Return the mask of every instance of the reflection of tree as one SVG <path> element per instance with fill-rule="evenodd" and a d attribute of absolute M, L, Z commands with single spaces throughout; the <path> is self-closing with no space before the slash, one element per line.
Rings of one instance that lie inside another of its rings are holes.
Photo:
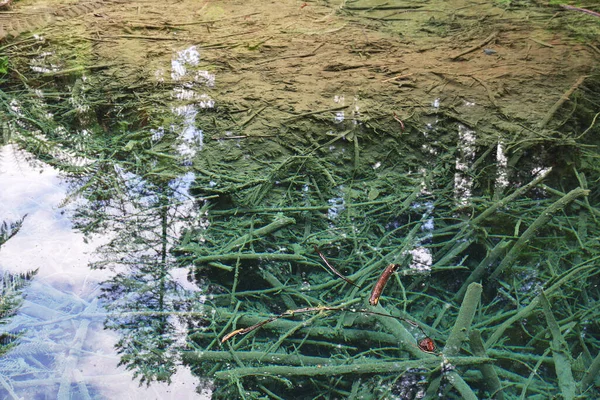
<path fill-rule="evenodd" d="M 106 234 L 113 239 L 99 250 L 100 260 L 91 267 L 109 269 L 115 273 L 105 284 L 104 291 L 105 305 L 111 315 L 105 325 L 121 333 L 122 337 L 117 346 L 124 364 L 145 382 L 156 380 L 168 381 L 177 363 L 178 332 L 184 321 L 173 316 L 174 311 L 186 310 L 190 304 L 186 293 L 170 274 L 176 263 L 169 253 L 183 222 L 192 215 L 191 202 L 187 195 L 187 189 L 193 178 L 192 173 L 178 177 L 187 171 L 178 156 L 171 154 L 179 143 L 175 119 L 168 113 L 163 125 L 174 129 L 135 129 L 140 125 L 135 117 L 98 121 L 93 107 L 82 107 L 72 114 L 63 112 L 64 103 L 55 103 L 33 96 L 13 100 L 0 91 L 7 119 L 2 121 L 10 133 L 8 140 L 31 152 L 38 158 L 60 170 L 71 183 L 71 194 L 64 200 L 65 204 L 81 197 L 86 200 L 77 207 L 75 226 L 86 234 Z M 73 87 L 73 99 L 83 84 L 83 80 L 77 79 Z"/>
<path fill-rule="evenodd" d="M 22 274 L 12 274 L 4 273 L 0 278 L 0 325 L 6 324 L 9 318 L 14 315 L 22 304 L 22 300 L 20 296 L 20 292 L 37 271 L 29 272 Z M 7 223 L 5 220 L 0 226 L 0 248 L 4 244 L 11 238 L 16 235 L 22 225 L 24 218 L 14 223 Z M 2 332 L 0 335 L 0 355 L 5 354 L 13 345 L 18 335 Z"/>
<path fill-rule="evenodd" d="M 93 264 L 94 268 L 109 268 L 117 273 L 105 283 L 104 296 L 110 316 L 106 322 L 108 328 L 119 331 L 121 338 L 117 344 L 117 349 L 122 356 L 121 363 L 129 369 L 133 369 L 142 382 L 168 381 L 176 369 L 180 344 L 177 338 L 184 321 L 174 316 L 173 312 L 184 311 L 190 307 L 189 295 L 173 278 L 169 273 L 175 266 L 174 259 L 170 256 L 171 246 L 178 234 L 178 223 L 189 216 L 190 210 L 185 203 L 177 200 L 179 185 L 176 181 L 162 185 L 145 182 L 133 174 L 117 169 L 119 178 L 123 182 L 122 195 L 92 206 L 93 213 L 89 212 L 90 208 L 86 206 L 85 217 L 82 213 L 78 222 L 81 227 L 91 221 L 103 220 L 101 224 L 114 233 L 112 240 L 100 249 L 101 260 Z"/>

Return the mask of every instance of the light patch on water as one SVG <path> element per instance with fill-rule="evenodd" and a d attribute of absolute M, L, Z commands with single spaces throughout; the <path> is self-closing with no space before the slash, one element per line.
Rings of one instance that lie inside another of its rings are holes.
<path fill-rule="evenodd" d="M 343 210 L 345 210 L 345 201 L 342 195 L 338 197 L 335 197 L 328 200 L 329 205 L 330 203 L 330 207 L 328 210 L 328 217 L 331 221 L 332 220 L 336 219 Z M 341 191 L 344 188 L 340 188 Z"/>
<path fill-rule="evenodd" d="M 475 131 L 470 130 L 463 125 L 459 123 L 458 128 L 457 158 L 455 164 L 456 173 L 455 171 L 454 194 L 458 204 L 462 206 L 467 205 L 472 195 L 473 178 L 469 175 L 469 170 L 475 156 L 475 147 L 476 135 Z"/>
<path fill-rule="evenodd" d="M 495 192 L 500 193 L 507 187 L 509 183 L 508 178 L 508 158 L 505 152 L 504 145 L 502 141 L 498 141 L 496 156 L 497 165 L 497 169 L 495 187 Z"/>
<path fill-rule="evenodd" d="M 423 152 L 428 153 L 433 155 L 437 155 L 438 153 L 438 151 L 432 147 L 430 143 L 427 143 L 423 144 L 421 148 L 422 148 Z"/>
<path fill-rule="evenodd" d="M 177 52 L 177 57 L 171 61 L 171 76 L 174 81 L 178 81 L 182 79 L 187 73 L 187 66 L 195 66 L 199 64 L 200 59 L 200 55 L 195 45 L 188 48 Z"/>
<path fill-rule="evenodd" d="M 191 292 L 198 292 L 203 291 L 194 282 L 190 282 L 188 278 L 190 270 L 189 268 L 174 268 L 168 271 L 171 277 L 172 281 L 177 283 L 184 290 Z M 184 335 L 180 335 L 184 338 L 186 337 L 185 333 Z M 206 296 L 203 298 L 206 299 Z"/>
<path fill-rule="evenodd" d="M 359 101 L 359 99 L 356 95 L 354 98 L 354 105 L 352 114 L 353 116 L 353 123 L 354 125 L 358 125 L 360 122 L 361 115 Z"/>
<path fill-rule="evenodd" d="M 194 106 L 204 109 L 209 108 L 214 108 L 215 104 L 214 100 L 204 93 L 199 94 L 194 90 L 180 87 L 173 89 L 176 99 L 181 100 L 193 100 L 194 104 L 192 105 L 179 107 L 175 110 L 178 112 L 178 115 L 183 115 L 190 111 L 189 108 L 194 108 Z M 178 110 L 182 109 L 182 111 Z"/>
<path fill-rule="evenodd" d="M 180 143 L 176 146 L 179 153 L 184 159 L 184 164 L 190 165 L 192 160 L 197 153 L 203 146 L 203 131 L 195 127 L 195 120 L 197 113 L 195 110 L 184 115 L 183 131 L 180 136 Z"/>
<path fill-rule="evenodd" d="M 433 217 L 432 217 L 428 219 L 427 219 L 421 228 L 424 231 L 433 231 L 435 226 Z"/>
<path fill-rule="evenodd" d="M 359 125 L 361 116 L 359 101 L 359 96 L 354 96 L 352 100 L 352 110 L 350 113 L 352 125 Z M 334 118 L 334 122 L 339 124 L 346 120 L 346 115 L 345 111 L 336 111 Z M 333 99 L 334 103 L 344 107 L 345 104 L 345 95 L 335 95 Z"/>
<path fill-rule="evenodd" d="M 209 87 L 213 87 L 215 83 L 215 75 L 206 70 L 196 70 L 192 67 L 197 67 L 200 61 L 200 54 L 195 45 L 178 52 L 176 57 L 171 62 L 171 77 L 173 81 L 180 81 L 186 78 L 192 78 L 193 81 L 197 83 L 203 84 Z"/>
<path fill-rule="evenodd" d="M 185 174 L 174 179 L 169 182 L 169 186 L 174 192 L 174 197 L 178 200 L 183 201 L 194 200 L 189 191 L 196 177 L 195 173 L 190 171 Z"/>
<path fill-rule="evenodd" d="M 424 167 L 420 167 L 419 170 L 419 174 L 420 174 L 422 178 L 420 184 L 420 194 L 423 195 L 429 195 L 433 192 L 428 188 L 427 183 L 427 177 L 429 173 Z"/>
<path fill-rule="evenodd" d="M 409 268 L 422 272 L 430 271 L 433 264 L 433 257 L 430 249 L 420 246 L 408 251 L 412 258 Z"/>
<path fill-rule="evenodd" d="M 33 71 L 39 73 L 49 73 L 56 72 L 60 71 L 60 66 L 50 63 L 46 58 L 54 54 L 51 52 L 42 52 L 35 57 L 30 59 L 29 64 L 29 68 Z"/>
<path fill-rule="evenodd" d="M 153 142 L 157 142 L 161 140 L 164 136 L 165 135 L 165 131 L 163 127 L 160 127 L 156 129 L 151 129 L 152 135 L 151 139 L 152 139 Z"/>
<path fill-rule="evenodd" d="M 416 211 L 423 210 L 422 218 L 425 222 L 421 225 L 421 231 L 425 232 L 425 235 L 416 241 L 413 249 L 408 251 L 411 256 L 411 262 L 409 268 L 421 272 L 425 272 L 430 271 L 433 264 L 433 256 L 431 250 L 423 245 L 424 242 L 430 240 L 435 226 L 434 217 L 431 215 L 435 209 L 433 201 L 427 201 L 423 203 L 419 202 L 411 205 L 411 208 Z"/>
<path fill-rule="evenodd" d="M 199 396 L 193 391 L 198 381 L 187 368 L 179 368 L 171 385 L 159 383 L 146 387 L 133 380 L 133 373 L 118 365 L 120 358 L 113 348 L 119 339 L 117 332 L 105 330 L 103 324 L 106 314 L 96 299 L 101 293 L 99 284 L 112 276 L 109 270 L 90 270 L 87 265 L 95 259 L 94 250 L 108 241 L 108 237 L 85 239 L 83 235 L 73 230 L 69 215 L 73 210 L 58 207 L 67 194 L 67 188 L 57 170 L 38 162 L 33 166 L 24 160 L 32 157 L 10 145 L 0 147 L 0 187 L 9 189 L 0 191 L 0 220 L 13 222 L 27 215 L 21 230 L 0 248 L 1 270 L 19 274 L 38 268 L 39 272 L 25 291 L 26 299 L 22 309 L 3 327 L 3 331 L 24 331 L 20 343 L 0 360 L 0 372 L 20 398 L 32 398 L 36 393 L 45 398 L 55 398 L 61 382 L 68 382 L 64 389 L 76 396 L 77 385 L 84 385 L 99 398 L 121 398 L 145 400 L 149 398 L 172 399 L 193 399 Z M 30 362 L 33 358 L 44 364 L 42 369 Z"/>
<path fill-rule="evenodd" d="M 165 71 L 162 69 L 157 69 L 154 74 L 155 78 L 158 82 L 164 82 L 165 80 Z"/>
<path fill-rule="evenodd" d="M 334 122 L 336 123 L 340 123 L 344 121 L 345 119 L 345 115 L 344 111 L 339 111 L 335 113 Z M 345 104 L 345 99 L 343 95 L 335 95 L 333 101 L 335 101 L 333 102 L 342 106 Z"/>
<path fill-rule="evenodd" d="M 84 75 L 76 81 L 71 91 L 71 95 L 68 100 L 69 102 L 78 113 L 82 114 L 90 110 L 89 102 L 87 99 L 85 94 L 87 87 L 85 83 L 87 81 L 87 77 Z"/>
<path fill-rule="evenodd" d="M 193 102 L 173 107 L 172 112 L 177 115 L 183 117 L 183 122 L 180 135 L 181 143 L 177 146 L 177 150 L 184 159 L 184 164 L 190 165 L 191 161 L 202 148 L 204 138 L 202 129 L 196 129 L 195 122 L 199 109 L 213 108 L 215 104 L 214 100 L 207 94 L 198 92 L 198 85 L 213 87 L 215 83 L 215 75 L 205 70 L 196 69 L 200 61 L 200 54 L 195 45 L 177 52 L 171 63 L 171 79 L 182 84 L 173 89 L 173 97 L 178 100 Z M 158 70 L 155 74 L 158 80 L 164 80 L 164 71 Z"/>

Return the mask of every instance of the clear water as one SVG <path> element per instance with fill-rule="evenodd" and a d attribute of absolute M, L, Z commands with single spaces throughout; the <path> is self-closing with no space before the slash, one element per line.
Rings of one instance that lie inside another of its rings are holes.
<path fill-rule="evenodd" d="M 239 11 L 269 11 L 278 32 L 264 36 L 251 36 L 268 28 L 256 14 L 226 14 L 220 4 L 153 4 L 155 14 L 185 19 L 197 8 L 215 13 L 213 25 L 190 23 L 184 32 L 167 25 L 148 41 L 160 21 L 138 21 L 136 7 L 104 4 L 111 18 L 144 25 L 139 35 L 106 26 L 106 37 L 86 39 L 75 48 L 50 29 L 48 39 L 32 34 L 9 56 L 15 70 L 1 82 L 3 144 L 0 154 L 0 223 L 24 219 L 21 229 L 0 248 L 0 268 L 5 275 L 38 271 L 23 289 L 14 315 L 4 315 L 2 331 L 20 335 L 0 361 L 0 397 L 14 399 L 262 398 L 335 399 L 491 398 L 499 381 L 505 398 L 596 397 L 593 374 L 598 352 L 598 208 L 597 77 L 591 76 L 574 91 L 578 100 L 559 108 L 547 127 L 537 123 L 571 81 L 523 86 L 529 70 L 524 61 L 562 58 L 535 48 L 506 47 L 507 37 L 489 43 L 496 53 L 471 52 L 460 64 L 446 55 L 472 44 L 441 41 L 454 32 L 481 32 L 476 11 L 459 26 L 449 15 L 465 9 L 454 2 L 437 2 L 427 10 L 365 1 L 328 4 L 282 2 L 281 9 L 256 2 Z M 115 62 L 87 68 L 68 68 L 72 60 L 90 65 L 98 60 Z M 490 74 L 472 79 L 459 65 Z M 102 47 L 106 41 L 120 47 L 118 53 Z M 245 38 L 240 42 L 228 41 L 232 34 Z M 81 18 L 92 25 L 98 15 Z"/>

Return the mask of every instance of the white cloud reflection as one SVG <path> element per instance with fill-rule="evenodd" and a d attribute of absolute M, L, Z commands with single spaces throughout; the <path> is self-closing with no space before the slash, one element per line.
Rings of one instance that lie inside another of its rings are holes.
<path fill-rule="evenodd" d="M 108 238 L 85 242 L 83 235 L 73 230 L 69 217 L 70 211 L 58 207 L 68 192 L 57 170 L 40 164 L 34 168 L 24 159 L 31 157 L 9 145 L 0 148 L 0 221 L 13 222 L 28 214 L 21 230 L 0 249 L 0 270 L 16 273 L 39 268 L 39 272 L 25 292 L 26 300 L 23 307 L 3 330 L 25 329 L 21 344 L 0 360 L 0 372 L 8 379 L 8 372 L 17 377 L 20 366 L 25 367 L 22 353 L 29 346 L 45 346 L 46 357 L 55 361 L 44 366 L 46 379 L 27 379 L 10 381 L 15 393 L 22 398 L 32 398 L 36 395 L 55 397 L 61 381 L 71 382 L 66 385 L 76 399 L 78 387 L 85 386 L 92 397 L 116 399 L 209 399 L 211 394 L 198 395 L 195 391 L 198 380 L 187 368 L 181 367 L 172 378 L 173 384 L 156 383 L 147 388 L 132 380 L 133 373 L 117 366 L 120 358 L 113 348 L 120 336 L 115 332 L 103 328 L 105 316 L 103 308 L 95 308 L 100 283 L 110 277 L 110 270 L 89 270 L 88 265 L 93 259 L 96 247 L 106 242 Z M 81 343 L 77 344 L 76 333 L 86 332 Z"/>

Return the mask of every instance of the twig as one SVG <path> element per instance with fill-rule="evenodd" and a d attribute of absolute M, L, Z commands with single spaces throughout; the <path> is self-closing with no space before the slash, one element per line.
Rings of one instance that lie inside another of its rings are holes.
<path fill-rule="evenodd" d="M 361 288 L 356 283 L 349 279 L 339 272 L 336 268 L 332 266 L 324 255 L 318 248 L 315 244 L 313 247 L 314 249 L 322 260 L 331 271 L 337 276 L 346 282 L 358 288 Z"/>
<path fill-rule="evenodd" d="M 482 85 L 485 89 L 488 95 L 488 97 L 493 106 L 497 108 L 498 104 L 496 103 L 495 96 L 489 85 L 482 80 L 474 76 L 471 76 L 472 78 Z"/>
<path fill-rule="evenodd" d="M 310 261 L 303 256 L 298 254 L 280 253 L 229 253 L 227 254 L 221 254 L 204 256 L 200 256 L 194 259 L 194 262 L 200 264 L 215 261 L 230 261 L 239 259 L 242 260 L 251 260 L 274 261 L 278 260 L 281 261 L 287 261 L 306 262 Z M 185 248 L 180 248 L 181 251 L 189 251 Z"/>
<path fill-rule="evenodd" d="M 600 18 L 600 13 L 586 9 L 578 7 L 562 4 L 559 6 L 567 10 L 583 12 L 596 17 Z"/>
<path fill-rule="evenodd" d="M 226 210 L 212 210 L 208 213 L 211 215 L 217 215 L 221 216 L 228 215 L 267 213 L 293 212 L 314 211 L 328 211 L 332 206 L 330 205 L 325 205 L 321 206 L 310 206 L 288 207 L 242 208 L 237 208 Z M 388 204 L 391 200 L 375 200 L 373 201 L 350 204 L 346 207 L 360 207 L 373 205 Z"/>
<path fill-rule="evenodd" d="M 598 113 L 596 113 L 590 125 L 585 131 L 575 138 L 576 140 L 580 139 L 584 136 L 592 129 L 595 124 L 597 119 L 600 114 L 600 112 Z"/>
<path fill-rule="evenodd" d="M 264 279 L 274 288 L 284 288 L 285 285 L 274 275 L 270 271 L 266 269 L 261 269 L 261 273 Z M 284 303 L 288 309 L 295 309 L 299 308 L 295 302 L 292 298 L 288 293 L 283 293 L 281 296 Z M 239 291 L 238 294 L 239 296 Z"/>
<path fill-rule="evenodd" d="M 129 35 L 123 34 L 121 35 L 116 35 L 104 36 L 102 37 L 113 38 L 138 39 L 146 40 L 167 41 L 179 41 L 180 39 L 181 38 L 175 37 L 155 36 L 141 35 Z"/>
<path fill-rule="evenodd" d="M 592 207 L 584 201 L 579 200 L 575 200 L 575 203 L 584 207 L 587 207 L 590 212 L 593 216 L 596 216 L 600 217 L 600 210 L 596 208 Z M 559 196 L 563 196 L 567 195 L 565 193 L 550 187 L 544 184 L 540 184 L 540 188 L 552 194 Z"/>
<path fill-rule="evenodd" d="M 285 59 L 296 58 L 302 58 L 311 57 L 316 55 L 316 51 L 322 47 L 326 43 L 321 43 L 314 49 L 311 52 L 298 55 L 296 55 L 282 56 L 265 60 L 260 61 L 254 64 L 256 65 L 260 65 L 273 62 L 273 61 Z"/>
<path fill-rule="evenodd" d="M 215 140 L 223 140 L 240 139 L 244 139 L 248 138 L 252 139 L 257 138 L 268 138 L 278 136 L 276 135 L 237 135 L 233 136 L 229 136 L 213 137 L 210 139 Z"/>
<path fill-rule="evenodd" d="M 464 380 L 456 371 L 450 371 L 445 374 L 448 380 L 461 395 L 463 400 L 478 400 L 478 398 L 471 388 Z"/>
<path fill-rule="evenodd" d="M 3 375 L 0 375 L 0 384 L 7 392 L 13 400 L 21 400 L 21 397 L 17 395 L 9 381 L 6 380 Z"/>
<path fill-rule="evenodd" d="M 264 106 L 258 110 L 243 121 L 235 124 L 237 127 L 242 128 L 249 123 L 258 115 L 268 107 L 266 106 Z M 226 128 L 226 130 L 232 129 L 234 127 L 228 127 L 230 128 Z"/>
<path fill-rule="evenodd" d="M 552 170 L 552 168 L 548 168 L 540 173 L 530 182 L 514 191 L 513 193 L 498 201 L 476 217 L 469 221 L 466 221 L 462 226 L 459 232 L 455 235 L 453 240 L 449 242 L 449 245 L 440 250 L 444 253 L 447 252 L 450 246 L 458 242 L 458 239 L 464 239 L 465 234 L 472 230 L 472 227 L 479 225 L 483 221 L 490 216 L 495 213 L 498 209 L 506 206 L 519 197 L 526 193 L 532 188 L 539 184 L 543 180 L 547 177 Z"/>
<path fill-rule="evenodd" d="M 555 104 L 549 110 L 544 118 L 538 125 L 539 128 L 544 128 L 550 120 L 558 110 L 569 98 L 578 88 L 584 81 L 588 76 L 580 76 L 573 86 L 567 90 Z"/>
<path fill-rule="evenodd" d="M 231 332 L 226 335 L 221 339 L 221 343 L 224 343 L 233 337 L 239 335 L 244 335 L 260 328 L 265 325 L 284 317 L 293 316 L 297 314 L 328 311 L 336 310 L 340 310 L 347 306 L 346 304 L 342 306 L 330 307 L 326 306 L 310 307 L 296 309 L 292 310 L 288 310 L 280 314 L 267 319 L 261 321 L 249 327 L 235 330 Z M 296 326 L 289 330 L 295 331 L 301 328 L 303 326 Z"/>
<path fill-rule="evenodd" d="M 520 400 L 526 399 L 527 391 L 529 390 L 534 378 L 538 373 L 540 367 L 542 363 L 544 358 L 547 358 L 547 356 L 550 352 L 551 348 L 547 348 L 540 358 L 536 363 L 532 369 L 527 380 L 523 385 L 522 387 Z"/>
<path fill-rule="evenodd" d="M 280 217 L 276 217 L 274 221 L 260 228 L 256 229 L 251 232 L 239 237 L 222 247 L 221 251 L 225 253 L 229 252 L 239 246 L 270 234 L 282 228 L 287 225 L 293 224 L 296 222 L 294 218 L 286 217 L 282 216 Z"/>
<path fill-rule="evenodd" d="M 225 343 L 230 339 L 239 335 L 245 335 L 262 327 L 268 324 L 271 325 L 279 322 L 278 330 L 284 330 L 288 332 L 294 332 L 306 329 L 306 323 L 296 324 L 297 323 L 280 324 L 285 321 L 278 321 L 282 318 L 293 316 L 299 314 L 328 311 L 343 311 L 376 316 L 377 318 L 394 319 L 405 335 L 402 339 L 412 338 L 408 341 L 414 341 L 412 335 L 397 321 L 403 321 L 415 327 L 425 336 L 426 334 L 423 328 L 417 323 L 409 319 L 392 315 L 381 309 L 381 311 L 376 311 L 365 309 L 360 309 L 348 308 L 348 306 L 361 301 L 357 298 L 338 306 L 326 306 L 308 307 L 291 310 L 288 310 L 280 314 L 265 319 L 261 319 L 257 322 L 245 328 L 235 330 L 222 337 L 221 343 Z M 426 336 L 427 344 L 420 345 L 414 347 L 419 349 L 424 353 L 434 354 L 435 346 L 430 338 Z M 317 332 L 311 332 L 314 330 L 322 330 L 323 327 L 309 328 L 310 333 L 318 337 L 325 338 L 330 336 Z M 389 337 L 383 340 L 381 336 L 378 340 L 390 343 L 394 343 L 397 341 Z M 257 318 L 250 316 L 245 316 L 248 321 L 241 321 L 243 317 L 240 317 L 240 323 L 257 320 Z M 355 336 L 349 333 L 356 330 L 346 330 L 343 334 L 344 338 Z M 363 335 L 359 335 L 357 339 L 363 338 Z M 433 343 L 433 349 L 429 350 L 432 345 Z M 331 331 L 337 332 L 337 329 Z M 367 337 L 373 332 L 370 332 Z M 416 353 L 422 355 L 422 353 Z"/>
<path fill-rule="evenodd" d="M 454 56 L 450 57 L 451 60 L 455 60 L 463 56 L 479 49 L 495 39 L 499 32 L 497 31 L 488 36 L 488 37 L 478 44 Z"/>
<path fill-rule="evenodd" d="M 399 265 L 397 264 L 389 264 L 384 270 L 374 286 L 371 295 L 369 299 L 369 303 L 373 306 L 377 305 L 380 297 L 391 275 L 395 272 Z"/>
<path fill-rule="evenodd" d="M 435 357 L 433 355 L 426 353 L 416 345 L 414 337 L 399 321 L 380 305 L 369 307 L 369 310 L 374 312 L 375 319 L 391 333 L 397 340 L 400 344 L 402 348 L 413 356 L 423 359 L 431 357 Z"/>
<path fill-rule="evenodd" d="M 336 111 L 343 110 L 349 107 L 350 106 L 338 106 L 340 107 L 336 107 L 327 109 L 308 112 L 291 116 L 291 117 L 284 118 L 284 121 L 288 121 L 304 117 L 323 113 Z"/>
<path fill-rule="evenodd" d="M 413 75 L 414 75 L 414 73 L 410 73 L 408 74 L 404 74 L 395 76 L 381 81 L 383 83 L 384 83 L 400 79 L 404 79 Z"/>
<path fill-rule="evenodd" d="M 597 47 L 589 43 L 586 45 L 591 48 L 597 55 L 600 55 L 600 49 Z"/>
<path fill-rule="evenodd" d="M 211 20 L 185 23 L 176 24 L 166 23 L 165 26 L 166 27 L 189 26 L 190 25 L 211 24 L 227 20 L 242 18 L 244 18 L 255 15 L 260 14 L 259 12 L 254 12 L 252 13 L 235 16 L 224 18 Z"/>
<path fill-rule="evenodd" d="M 91 70 L 102 69 L 118 65 L 118 63 L 107 63 L 103 64 L 84 66 L 79 66 L 67 69 L 56 71 L 41 74 L 44 76 L 58 76 L 70 74 L 74 72 L 84 71 L 87 70 Z"/>
<path fill-rule="evenodd" d="M 385 10 L 418 10 L 424 6 L 412 5 L 405 6 L 383 5 L 375 6 L 348 6 L 344 7 L 344 10 L 353 11 L 364 11 Z"/>
<path fill-rule="evenodd" d="M 545 47 L 553 48 L 554 46 L 552 45 L 539 40 L 531 37 L 529 37 L 529 39 L 536 43 L 541 45 Z"/>

